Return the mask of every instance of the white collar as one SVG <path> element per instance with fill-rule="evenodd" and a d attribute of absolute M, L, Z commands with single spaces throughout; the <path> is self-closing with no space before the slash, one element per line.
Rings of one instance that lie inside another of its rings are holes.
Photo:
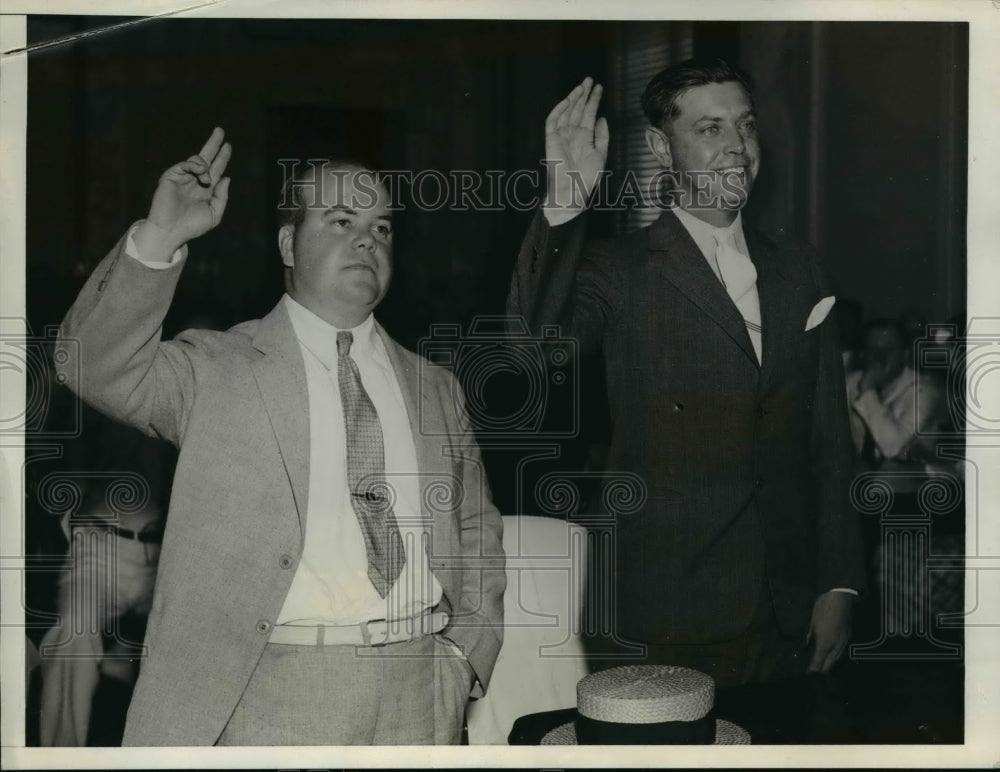
<path fill-rule="evenodd" d="M 336 340 L 338 332 L 345 331 L 328 323 L 286 293 L 283 297 L 295 334 L 300 343 L 317 357 L 328 370 L 336 370 L 338 358 Z M 382 350 L 373 315 L 369 314 L 362 323 L 348 330 L 353 334 L 351 353 L 353 358 L 376 355 Z"/>
<path fill-rule="evenodd" d="M 742 226 L 742 213 L 740 212 L 732 223 L 724 228 L 713 226 L 698 218 L 680 207 L 675 207 L 671 210 L 695 242 L 703 254 L 711 263 L 714 259 L 717 245 L 713 234 L 718 231 L 729 230 L 733 233 L 737 248 L 744 254 L 749 256 Z"/>

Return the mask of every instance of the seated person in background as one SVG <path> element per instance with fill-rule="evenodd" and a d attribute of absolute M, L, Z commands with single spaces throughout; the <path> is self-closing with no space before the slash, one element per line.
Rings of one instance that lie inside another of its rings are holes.
<path fill-rule="evenodd" d="M 940 390 L 933 380 L 914 371 L 906 362 L 907 335 L 898 322 L 883 317 L 868 324 L 862 336 L 861 368 L 848 374 L 846 379 L 852 439 L 863 466 L 869 469 L 924 469 L 918 453 L 911 454 L 919 442 L 921 432 L 931 431 L 940 419 L 941 405 Z"/>
<path fill-rule="evenodd" d="M 880 481 L 893 490 L 891 515 L 931 514 L 919 493 L 931 475 L 960 473 L 961 462 L 937 453 L 942 431 L 951 431 L 940 368 L 914 369 L 914 346 L 919 328 L 912 313 L 909 322 L 881 318 L 868 324 L 862 338 L 861 369 L 850 373 L 846 378 L 852 438 L 864 469 L 877 471 Z M 960 613 L 963 602 L 962 571 L 931 571 L 927 582 L 917 579 L 908 567 L 913 558 L 912 548 L 891 547 L 880 527 L 887 521 L 874 517 L 866 519 L 865 537 L 874 585 L 897 600 L 880 611 L 885 616 L 877 622 L 899 632 L 910 628 L 915 608 L 926 608 L 932 620 L 941 613 Z M 964 543 L 962 505 L 956 500 L 950 513 L 943 511 L 939 510 L 929 521 L 931 525 L 931 549 L 935 555 L 962 555 Z"/>
<path fill-rule="evenodd" d="M 102 674 L 131 684 L 135 677 L 135 652 L 118 632 L 118 621 L 127 614 L 149 615 L 154 589 L 161 539 L 176 454 L 167 443 L 145 437 L 134 429 L 106 420 L 94 446 L 98 451 L 92 483 L 88 485 L 79 511 L 65 513 L 61 525 L 70 543 L 65 574 L 60 578 L 56 624 L 45 633 L 41 647 L 42 688 L 40 710 L 40 741 L 43 746 L 87 746 L 94 700 Z M 113 638 L 106 648 L 104 639 L 109 633 Z"/>

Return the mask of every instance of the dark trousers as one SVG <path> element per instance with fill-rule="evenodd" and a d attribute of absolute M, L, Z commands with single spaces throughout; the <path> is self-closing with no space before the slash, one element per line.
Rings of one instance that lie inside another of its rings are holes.
<path fill-rule="evenodd" d="M 668 644 L 633 642 L 641 651 L 625 653 L 621 644 L 610 645 L 607 639 L 587 640 L 588 652 L 591 656 L 591 669 L 596 671 L 624 665 L 669 665 L 690 668 L 706 673 L 715 679 L 717 687 L 771 681 L 804 674 L 809 664 L 810 653 L 803 636 L 786 636 L 779 629 L 770 595 L 765 583 L 761 589 L 756 609 L 749 626 L 737 637 L 726 641 L 710 643 Z"/>

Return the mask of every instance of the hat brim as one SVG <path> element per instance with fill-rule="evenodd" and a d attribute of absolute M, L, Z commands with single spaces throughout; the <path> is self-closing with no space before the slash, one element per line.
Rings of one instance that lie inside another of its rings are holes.
<path fill-rule="evenodd" d="M 716 719 L 716 732 L 714 744 L 751 744 L 750 735 L 744 729 L 733 723 L 720 719 Z M 547 732 L 541 740 L 541 745 L 577 745 L 574 722 L 568 722 Z"/>

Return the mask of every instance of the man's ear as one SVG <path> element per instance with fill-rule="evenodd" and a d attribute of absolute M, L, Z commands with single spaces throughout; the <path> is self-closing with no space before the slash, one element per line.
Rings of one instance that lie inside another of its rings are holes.
<path fill-rule="evenodd" d="M 287 267 L 294 267 L 294 252 L 293 248 L 294 238 L 295 226 L 290 224 L 285 224 L 279 229 L 278 238 L 278 244 L 283 264 Z"/>
<path fill-rule="evenodd" d="M 647 145 L 663 169 L 672 169 L 672 158 L 670 150 L 669 141 L 665 133 L 660 129 L 652 126 L 646 127 L 645 136 Z"/>

